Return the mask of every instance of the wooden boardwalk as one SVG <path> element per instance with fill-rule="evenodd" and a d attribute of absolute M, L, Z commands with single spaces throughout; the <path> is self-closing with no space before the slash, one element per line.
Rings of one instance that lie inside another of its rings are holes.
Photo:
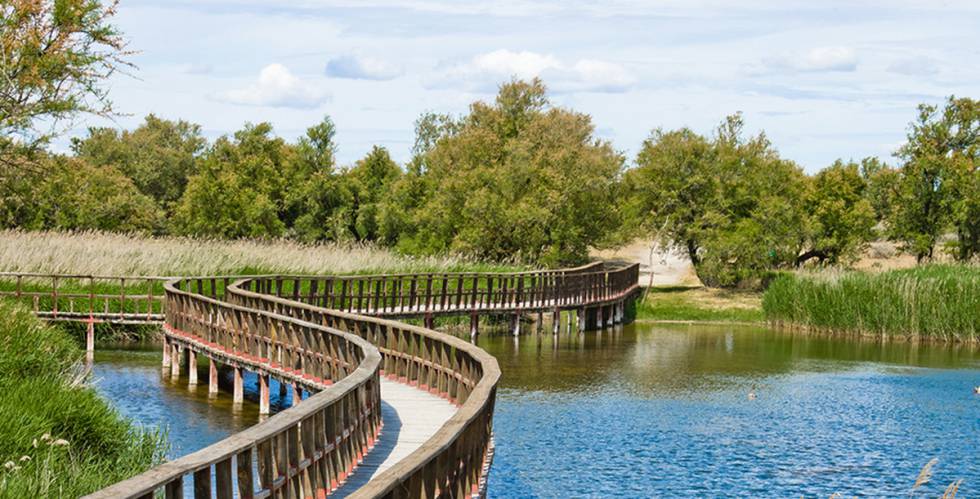
<path fill-rule="evenodd" d="M 494 358 L 471 342 L 434 330 L 436 316 L 469 316 L 471 335 L 477 335 L 480 316 L 510 316 L 513 334 L 519 334 L 522 314 L 551 315 L 554 332 L 558 333 L 563 313 L 570 330 L 574 318 L 579 330 L 600 329 L 627 320 L 627 306 L 638 291 L 638 265 L 622 267 L 598 262 L 570 269 L 509 273 L 435 273 L 359 276 L 226 276 L 179 278 L 58 275 L 0 273 L 0 280 L 10 283 L 0 294 L 25 303 L 42 319 L 87 322 L 86 351 L 94 352 L 96 322 L 164 323 L 163 367 L 176 377 L 186 370 L 190 383 L 197 383 L 197 356 L 207 357 L 209 391 L 217 394 L 218 365 L 234 370 L 233 400 L 243 401 L 243 373 L 251 371 L 259 377 L 260 413 L 270 414 L 270 387 L 273 380 L 291 386 L 294 394 L 308 394 L 303 402 L 222 441 L 91 494 L 89 499 L 180 497 L 192 491 L 195 498 L 274 497 L 322 497 L 326 495 L 359 498 L 483 497 L 487 478 L 493 458 L 492 417 L 500 371 Z M 424 328 L 403 322 L 404 318 L 422 319 Z"/>
<path fill-rule="evenodd" d="M 379 438 L 372 449 L 354 471 L 338 489 L 331 493 L 331 497 L 346 497 L 369 482 L 372 478 L 408 456 L 429 439 L 453 416 L 457 408 L 445 399 L 402 383 L 382 378 L 381 383 L 382 406 L 381 410 L 383 425 Z"/>

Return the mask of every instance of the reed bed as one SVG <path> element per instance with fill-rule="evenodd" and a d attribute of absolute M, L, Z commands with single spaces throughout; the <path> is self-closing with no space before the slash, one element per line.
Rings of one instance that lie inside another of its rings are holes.
<path fill-rule="evenodd" d="M 0 300 L 0 393 L 0 486 L 0 497 L 76 497 L 96 490 L 145 470 L 162 460 L 166 442 L 162 435 L 145 432 L 122 417 L 86 383 L 86 373 L 80 363 L 82 353 L 74 341 L 61 329 L 42 323 L 23 307 Z"/>
<path fill-rule="evenodd" d="M 773 281 L 763 296 L 763 309 L 766 319 L 774 324 L 827 332 L 852 333 L 887 337 L 975 342 L 980 338 L 980 267 L 964 265 L 928 265 L 914 268 L 876 273 L 830 271 L 818 273 L 785 274 Z"/>
<path fill-rule="evenodd" d="M 171 237 L 154 237 L 96 232 L 29 232 L 7 230 L 0 232 L 0 271 L 123 276 L 172 276 L 277 273 L 324 274 L 513 270 L 513 266 L 480 263 L 457 257 L 408 257 L 372 245 L 327 243 L 306 244 L 285 240 L 268 241 L 199 239 Z"/>

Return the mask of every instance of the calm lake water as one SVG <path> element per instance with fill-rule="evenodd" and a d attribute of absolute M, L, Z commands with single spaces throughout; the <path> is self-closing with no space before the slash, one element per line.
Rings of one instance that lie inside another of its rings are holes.
<path fill-rule="evenodd" d="M 838 491 L 845 496 L 906 497 L 923 464 L 938 457 L 931 483 L 921 489 L 923 497 L 937 497 L 952 480 L 964 479 L 959 497 L 980 497 L 980 397 L 971 392 L 980 382 L 980 353 L 963 347 L 888 345 L 849 340 L 796 336 L 758 328 L 727 326 L 671 326 L 638 324 L 603 333 L 481 336 L 478 343 L 499 359 L 503 373 L 494 420 L 497 448 L 489 489 L 491 497 L 824 497 Z M 222 392 L 216 405 L 207 404 L 206 384 L 193 391 L 160 378 L 159 352 L 103 351 L 97 355 L 96 376 L 101 378 L 99 390 L 129 416 L 153 426 L 169 426 L 174 456 L 205 446 L 258 420 L 256 405 L 248 404 L 237 413 L 231 411 L 229 394 Z"/>

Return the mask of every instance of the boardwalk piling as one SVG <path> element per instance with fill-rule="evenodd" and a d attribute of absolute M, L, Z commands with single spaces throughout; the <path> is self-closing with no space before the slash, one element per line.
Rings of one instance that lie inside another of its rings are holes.
<path fill-rule="evenodd" d="M 191 385 L 198 385 L 198 378 L 196 356 L 196 352 L 192 349 L 188 348 L 188 375 L 189 379 L 188 384 Z"/>
<path fill-rule="evenodd" d="M 209 356 L 209 396 L 216 396 L 218 392 L 218 372 L 216 363 L 214 359 Z"/>
<path fill-rule="evenodd" d="M 234 366 L 234 371 L 233 404 L 242 404 L 244 399 L 243 394 L 243 377 L 242 368 L 238 366 Z"/>
<path fill-rule="evenodd" d="M 269 383 L 270 379 L 268 374 L 258 373 L 259 387 L 260 391 L 259 398 L 259 415 L 266 415 L 270 414 L 270 394 Z"/>

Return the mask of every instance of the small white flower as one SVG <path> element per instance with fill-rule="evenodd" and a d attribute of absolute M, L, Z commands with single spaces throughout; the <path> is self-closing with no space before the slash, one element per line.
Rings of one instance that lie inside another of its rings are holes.
<path fill-rule="evenodd" d="M 47 441 L 51 439 L 51 437 L 49 433 L 46 433 L 41 436 L 41 440 L 43 441 Z"/>
<path fill-rule="evenodd" d="M 30 461 L 31 459 L 31 457 L 27 455 L 23 455 L 19 460 L 21 462 Z"/>
<path fill-rule="evenodd" d="M 51 442 L 51 445 L 56 446 L 68 446 L 69 444 L 68 440 L 62 439 L 58 439 Z"/>
<path fill-rule="evenodd" d="M 4 464 L 4 467 L 9 470 L 13 469 L 16 465 L 13 461 L 9 461 Z"/>
<path fill-rule="evenodd" d="M 34 448 L 37 448 L 39 444 L 37 438 L 34 438 L 32 444 Z"/>

